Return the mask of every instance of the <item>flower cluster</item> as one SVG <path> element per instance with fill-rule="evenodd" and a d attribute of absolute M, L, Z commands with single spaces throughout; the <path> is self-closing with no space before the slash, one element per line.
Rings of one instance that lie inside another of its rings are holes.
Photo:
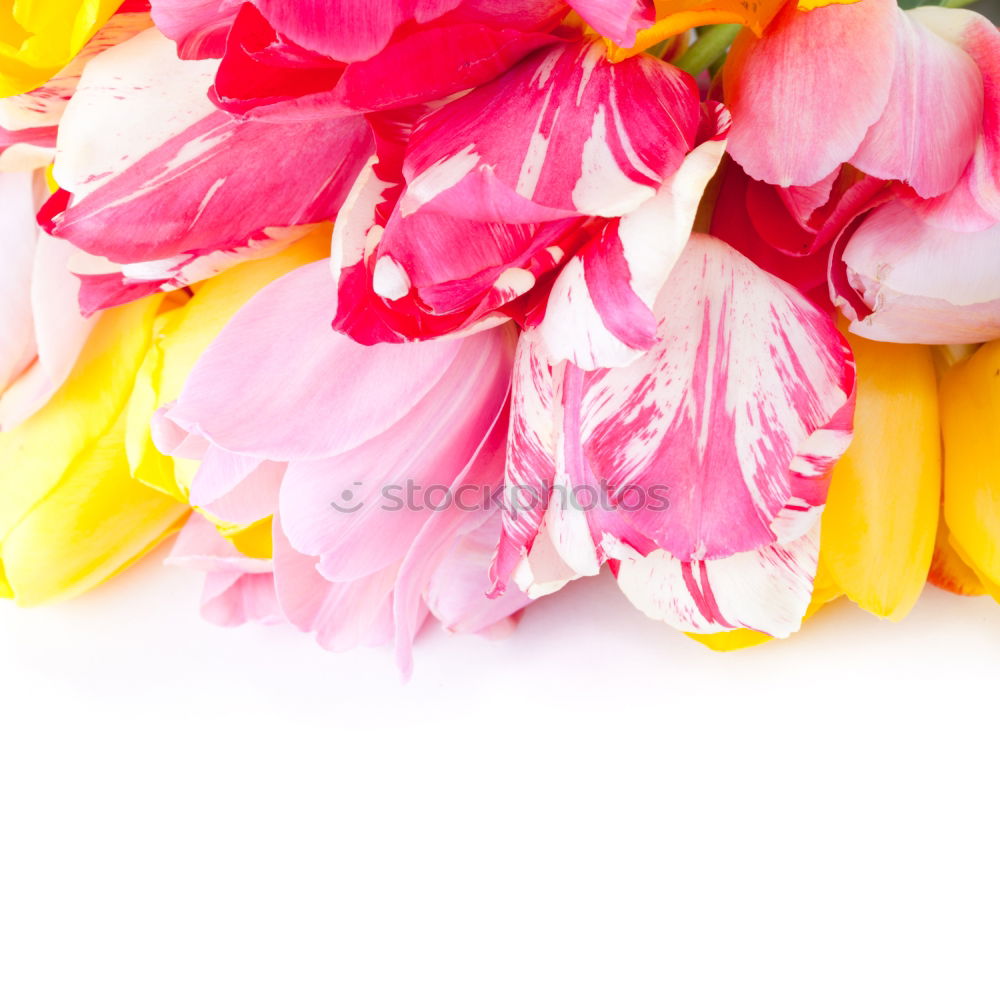
<path fill-rule="evenodd" d="M 959 593 L 1000 595 L 1000 32 L 981 14 L 935 6 L 904 11 L 892 0 L 92 0 L 9 3 L 0 23 L 0 197 L 5 309 L 0 324 L 0 593 L 25 605 L 80 594 L 177 534 L 167 561 L 205 574 L 202 613 L 217 624 L 289 623 L 331 649 L 390 642 L 407 669 L 414 637 L 428 616 L 457 631 L 504 633 L 527 604 L 607 565 L 637 609 L 720 649 L 791 635 L 820 606 L 842 595 L 889 619 L 905 615 L 928 580 Z"/>

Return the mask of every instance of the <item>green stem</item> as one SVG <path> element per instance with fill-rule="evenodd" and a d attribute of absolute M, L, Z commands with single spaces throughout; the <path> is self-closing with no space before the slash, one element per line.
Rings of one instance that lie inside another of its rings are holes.
<path fill-rule="evenodd" d="M 941 0 L 940 6 L 948 8 L 961 8 L 973 5 L 975 3 L 979 0 Z"/>
<path fill-rule="evenodd" d="M 724 55 L 741 29 L 741 25 L 729 24 L 718 24 L 710 27 L 701 33 L 695 43 L 675 61 L 675 65 L 692 75 L 696 75 L 713 64 Z"/>

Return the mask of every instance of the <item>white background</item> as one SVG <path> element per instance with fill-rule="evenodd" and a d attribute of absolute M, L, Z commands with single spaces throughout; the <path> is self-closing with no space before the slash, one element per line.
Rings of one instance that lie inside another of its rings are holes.
<path fill-rule="evenodd" d="M 0 607 L 0 995 L 7 1000 L 212 1000 L 346 998 L 600 998 L 995 999 L 1000 993 L 1000 608 L 985 599 L 963 600 L 930 590 L 908 622 L 893 627 L 840 603 L 822 614 L 796 639 L 740 654 L 715 655 L 631 611 L 608 580 L 587 581 L 530 609 L 515 637 L 501 643 L 427 632 L 418 644 L 415 678 L 404 686 L 385 650 L 332 657 L 295 633 L 257 627 L 220 631 L 197 618 L 198 578 L 150 562 L 69 605 L 32 611 Z"/>

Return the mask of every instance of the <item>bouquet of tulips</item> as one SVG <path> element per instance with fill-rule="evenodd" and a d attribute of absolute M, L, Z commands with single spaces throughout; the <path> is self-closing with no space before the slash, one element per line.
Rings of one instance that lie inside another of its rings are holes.
<path fill-rule="evenodd" d="M 527 604 L 607 566 L 636 609 L 721 650 L 790 635 L 821 606 L 842 596 L 887 619 L 905 615 L 928 580 L 960 594 L 1000 594 L 1000 32 L 980 13 L 934 6 L 903 10 L 892 0 L 194 0 L 8 0 L 0 18 L 0 190 L 4 304 L 0 326 L 0 593 L 27 606 L 91 589 L 175 535 L 166 562 L 204 574 L 202 614 L 222 626 L 254 621 L 295 626 L 329 649 L 390 642 L 407 669 L 415 634 L 430 616 L 452 631 L 504 634 Z"/>

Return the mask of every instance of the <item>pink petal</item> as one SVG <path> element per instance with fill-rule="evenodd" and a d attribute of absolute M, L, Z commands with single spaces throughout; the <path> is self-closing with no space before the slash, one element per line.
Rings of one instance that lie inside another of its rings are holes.
<path fill-rule="evenodd" d="M 628 49 L 636 44 L 636 32 L 653 26 L 656 20 L 656 12 L 653 0 L 571 0 L 571 5 L 595 31 Z"/>
<path fill-rule="evenodd" d="M 616 63 L 609 62 L 603 42 L 561 42 L 530 56 L 500 78 L 432 112 L 420 124 L 407 151 L 404 167 L 407 186 L 400 208 L 405 215 L 424 205 L 458 216 L 511 223 L 537 222 L 575 215 L 615 216 L 631 211 L 654 194 L 662 180 L 676 170 L 693 143 L 698 125 L 698 98 L 693 79 L 668 64 L 644 55 Z"/>
<path fill-rule="evenodd" d="M 798 630 L 811 598 L 819 548 L 819 525 L 786 545 L 776 544 L 714 560 L 683 562 L 663 551 L 656 551 L 643 558 L 633 557 L 622 559 L 616 575 L 621 590 L 636 607 L 650 617 L 687 632 L 712 633 L 740 628 L 750 628 L 777 637 L 785 637 Z"/>
<path fill-rule="evenodd" d="M 400 420 L 399 399 L 415 408 L 449 371 L 465 346 L 459 341 L 439 341 L 418 345 L 362 347 L 330 330 L 335 290 L 326 261 L 302 267 L 265 287 L 233 319 L 200 359 L 170 415 L 175 425 L 205 437 L 227 450 L 279 461 L 322 457 L 344 452 L 374 438 Z M 347 413 L 351 418 L 330 418 Z"/>
<path fill-rule="evenodd" d="M 230 26 L 242 0 L 149 0 L 153 19 L 160 32 L 175 42 L 181 58 L 191 60 L 215 58 L 222 56 Z"/>
<path fill-rule="evenodd" d="M 851 330 L 870 339 L 914 343 L 977 343 L 1000 336 L 1000 223 L 978 232 L 958 232 L 931 225 L 912 205 L 895 200 L 868 215 L 847 241 L 842 253 L 845 278 L 857 297 L 840 294 L 838 302 L 852 321 Z"/>
<path fill-rule="evenodd" d="M 508 331 L 492 331 L 460 340 L 461 349 L 431 391 L 415 406 L 404 382 L 391 397 L 398 423 L 347 452 L 315 462 L 292 462 L 281 488 L 280 515 L 287 537 L 298 551 L 319 557 L 318 571 L 332 581 L 355 579 L 403 559 L 417 534 L 442 504 L 449 507 L 449 492 L 481 447 L 501 413 L 508 394 L 513 345 Z M 410 357 L 434 349 L 434 343 L 383 348 Z M 378 370 L 374 350 L 355 348 L 369 355 L 371 368 Z M 340 378 L 329 375 L 332 393 L 337 393 Z M 409 385 L 418 390 L 415 379 Z"/>
<path fill-rule="evenodd" d="M 922 198 L 945 194 L 956 184 L 973 154 L 981 128 L 983 109 L 983 82 L 975 63 L 963 50 L 938 36 L 916 19 L 903 15 L 896 18 L 897 36 L 894 79 L 884 114 L 871 128 L 850 161 L 861 170 L 876 177 L 906 181 Z"/>
<path fill-rule="evenodd" d="M 729 152 L 751 177 L 783 186 L 816 184 L 853 156 L 870 128 L 884 113 L 893 79 L 898 10 L 895 0 L 865 0 L 861 3 L 832 5 L 801 13 L 794 4 L 785 5 L 759 40 L 746 30 L 736 40 L 724 68 L 725 99 L 735 121 L 729 139 Z"/>
<path fill-rule="evenodd" d="M 384 47 L 396 29 L 408 21 L 426 22 L 455 8 L 461 0 L 294 0 L 253 0 L 255 5 L 280 34 L 305 48 L 344 62 L 354 62 L 370 58 Z"/>

